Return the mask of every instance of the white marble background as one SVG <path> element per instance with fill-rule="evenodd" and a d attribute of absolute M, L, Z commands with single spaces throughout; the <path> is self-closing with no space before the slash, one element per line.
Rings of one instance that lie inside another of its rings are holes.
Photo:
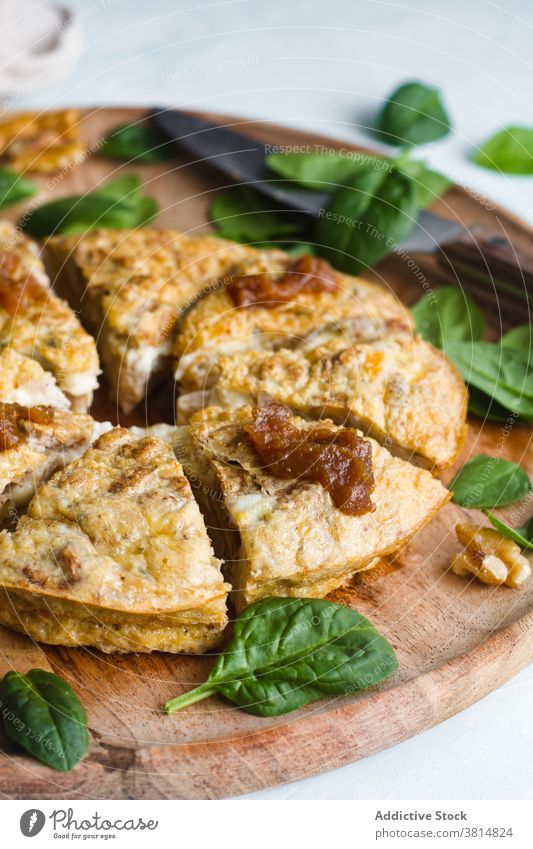
<path fill-rule="evenodd" d="M 498 127 L 513 123 L 533 124 L 533 3 L 529 0 L 346 0 L 214 0 L 65 0 L 79 14 L 84 46 L 78 61 L 63 80 L 30 93 L 22 89 L 10 95 L 13 108 L 111 104 L 170 104 L 268 119 L 346 139 L 374 144 L 366 129 L 383 98 L 399 82 L 418 77 L 441 85 L 456 129 L 451 137 L 420 153 L 453 178 L 501 202 L 533 223 L 533 177 L 508 177 L 479 169 L 468 161 L 473 149 Z M 533 794 L 533 671 L 531 667 L 475 706 L 426 733 L 371 758 L 336 771 L 250 796 L 268 799 L 426 799 L 531 798 Z M 27 27 L 33 14 L 20 2 L 17 26 Z"/>

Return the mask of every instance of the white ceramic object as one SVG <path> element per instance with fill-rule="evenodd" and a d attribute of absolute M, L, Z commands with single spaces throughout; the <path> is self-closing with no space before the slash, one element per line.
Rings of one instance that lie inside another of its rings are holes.
<path fill-rule="evenodd" d="M 31 0 L 3 0 L 0 4 L 0 98 L 13 100 L 36 89 L 53 84 L 66 76 L 81 51 L 82 41 L 80 24 L 74 14 L 65 6 Z"/>

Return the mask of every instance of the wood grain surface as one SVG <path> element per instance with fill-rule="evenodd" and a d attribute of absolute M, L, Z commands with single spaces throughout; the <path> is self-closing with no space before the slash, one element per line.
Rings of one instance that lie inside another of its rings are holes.
<path fill-rule="evenodd" d="M 214 697 L 168 718 L 160 709 L 165 700 L 205 680 L 213 658 L 155 654 L 151 656 L 107 656 L 90 649 L 64 649 L 35 645 L 25 637 L 0 629 L 0 675 L 12 667 L 23 673 L 36 666 L 52 669 L 69 680 L 88 710 L 92 743 L 88 757 L 69 774 L 56 773 L 22 754 L 3 739 L 0 760 L 0 793 L 6 798 L 218 798 L 240 794 L 330 770 L 386 748 L 444 720 L 489 693 L 533 659 L 533 579 L 521 591 L 488 587 L 453 576 L 447 570 L 451 556 L 459 547 L 453 532 L 456 521 L 466 519 L 467 511 L 449 503 L 398 558 L 387 574 L 368 573 L 331 596 L 368 616 L 394 645 L 400 659 L 400 671 L 375 691 L 322 701 L 277 720 L 252 717 Z M 221 181 L 212 171 L 181 159 L 161 166 L 123 167 L 95 155 L 61 179 L 40 179 L 44 199 L 86 191 L 112 174 L 136 171 L 144 180 L 148 192 L 158 197 L 162 210 L 156 225 L 196 233 L 207 231 L 207 207 Z M 533 231 L 508 212 L 456 186 L 434 205 L 435 211 L 468 224 L 489 224 L 494 231 L 508 234 L 516 244 L 531 244 Z M 472 416 L 467 444 L 459 465 L 472 453 L 493 453 L 522 463 L 533 474 L 530 427 L 482 422 Z M 398 292 L 408 305 L 421 296 L 425 279 L 432 287 L 451 280 L 432 258 L 416 257 L 414 263 L 393 255 L 380 264 L 370 275 Z M 233 121 L 239 130 L 274 144 L 325 144 L 333 148 L 344 146 L 321 137 L 250 121 Z M 122 121 L 139 117 L 141 110 L 100 109 L 83 113 L 82 129 L 89 142 L 96 147 L 105 130 Z M 173 386 L 161 387 L 149 407 L 119 420 L 125 424 L 172 420 Z M 490 335 L 497 336 L 507 321 L 501 303 L 487 302 L 486 315 Z M 115 405 L 107 401 L 103 386 L 94 404 L 93 415 L 119 422 Z M 22 207 L 6 215 L 15 221 Z M 446 471 L 445 484 L 453 477 L 454 469 Z M 468 511 L 475 518 L 484 518 L 476 511 Z"/>

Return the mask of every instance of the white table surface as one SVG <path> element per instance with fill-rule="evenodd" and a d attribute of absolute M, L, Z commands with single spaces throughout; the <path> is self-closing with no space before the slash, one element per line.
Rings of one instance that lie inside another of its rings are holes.
<path fill-rule="evenodd" d="M 385 95 L 398 83 L 418 77 L 443 86 L 456 131 L 447 139 L 420 151 L 432 164 L 473 189 L 494 198 L 533 223 L 533 178 L 506 177 L 478 168 L 468 161 L 473 149 L 498 127 L 517 122 L 533 126 L 533 3 L 529 0 L 404 0 L 213 0 L 65 0 L 65 4 L 79 11 L 85 48 L 69 77 L 51 87 L 10 97 L 13 108 L 105 104 L 170 104 L 267 119 L 345 139 L 375 144 L 365 129 Z M 426 799 L 531 798 L 533 794 L 533 671 L 531 667 L 492 695 L 436 728 L 366 760 L 326 774 L 245 797 L 271 799 L 387 799 Z"/>

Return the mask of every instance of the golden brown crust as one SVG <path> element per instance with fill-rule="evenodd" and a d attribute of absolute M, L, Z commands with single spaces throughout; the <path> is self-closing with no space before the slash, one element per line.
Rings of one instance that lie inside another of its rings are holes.
<path fill-rule="evenodd" d="M 420 337 L 408 332 L 387 335 L 378 340 L 337 350 L 337 344 L 306 350 L 282 350 L 272 353 L 250 352 L 220 359 L 218 366 L 220 376 L 210 396 L 213 403 L 231 407 L 266 399 L 286 405 L 308 418 L 328 416 L 338 423 L 357 426 L 405 457 L 438 471 L 452 464 L 462 449 L 466 432 L 467 392 L 460 375 L 443 354 Z"/>
<path fill-rule="evenodd" d="M 17 403 L 26 406 L 46 405 L 65 410 L 69 408 L 69 400 L 59 388 L 52 374 L 44 370 L 39 363 L 35 360 L 20 354 L 10 347 L 6 347 L 0 353 L 0 402 Z"/>
<path fill-rule="evenodd" d="M 36 247 L 8 222 L 0 222 L 0 348 L 10 346 L 19 353 L 36 360 L 48 371 L 54 375 L 61 390 L 71 399 L 85 398 L 89 401 L 96 386 L 99 367 L 95 341 L 82 327 L 68 304 L 57 297 L 51 289 Z"/>
<path fill-rule="evenodd" d="M 167 230 L 156 231 L 144 228 L 132 231 L 96 231 L 80 237 L 54 237 L 47 242 L 46 252 L 57 288 L 75 307 L 80 305 L 83 321 L 97 339 L 105 372 L 123 411 L 129 411 L 144 398 L 149 388 L 171 372 L 171 348 L 177 322 L 182 314 L 205 289 L 222 285 L 224 276 L 244 257 L 255 254 L 253 249 L 209 236 L 191 237 Z"/>
<path fill-rule="evenodd" d="M 23 599 L 20 620 L 32 637 L 69 645 L 87 643 L 105 651 L 204 650 L 206 641 L 212 646 L 220 637 L 226 622 L 225 601 L 228 589 L 222 578 L 219 561 L 215 558 L 198 508 L 181 467 L 168 444 L 154 437 L 137 438 L 124 429 L 116 428 L 101 436 L 93 447 L 40 488 L 14 532 L 0 534 L 0 583 L 13 597 Z M 58 629 L 55 617 L 58 610 L 73 627 L 71 636 L 66 635 L 64 624 Z M 0 620 L 13 625 L 4 605 L 0 610 Z M 34 604 L 35 618 L 26 612 Z M 198 633 L 196 648 L 191 635 Z"/>
<path fill-rule="evenodd" d="M 90 416 L 52 408 L 39 406 L 28 409 L 16 404 L 1 403 L 1 418 L 4 425 L 0 439 L 0 520 L 5 520 L 15 508 L 24 507 L 32 497 L 36 487 L 57 469 L 80 455 L 89 446 L 96 424 Z M 16 439 L 6 439 L 5 426 L 15 430 Z"/>
<path fill-rule="evenodd" d="M 246 308 L 236 307 L 229 293 L 223 289 L 210 293 L 189 311 L 177 336 L 174 350 L 176 361 L 176 377 L 184 391 L 195 391 L 204 389 L 216 380 L 218 357 L 253 350 L 261 351 L 294 346 L 313 338 L 317 333 L 328 339 L 339 335 L 349 343 L 379 338 L 394 330 L 411 328 L 412 320 L 408 311 L 391 292 L 371 282 L 336 272 L 336 284 L 334 288 L 317 291 L 301 291 L 290 301 Z M 252 275 L 266 271 L 273 275 L 282 274 L 294 261 L 289 257 L 278 254 L 271 257 L 265 255 L 243 267 L 239 273 Z"/>
<path fill-rule="evenodd" d="M 19 173 L 34 172 L 45 174 L 52 174 L 60 170 L 69 168 L 82 160 L 86 151 L 79 129 L 79 113 L 75 108 L 41 113 L 28 112 L 15 114 L 10 120 L 0 122 L 0 156 L 11 168 Z"/>
<path fill-rule="evenodd" d="M 324 595 L 340 584 L 351 574 L 365 567 L 373 558 L 394 552 L 412 537 L 450 497 L 449 492 L 427 471 L 394 457 L 372 439 L 373 470 L 376 483 L 372 498 L 376 510 L 361 516 L 349 516 L 336 509 L 330 496 L 319 484 L 306 481 L 287 481 L 272 477 L 264 470 L 243 429 L 252 419 L 251 409 L 245 407 L 232 411 L 211 407 L 194 415 L 190 427 L 194 474 L 205 480 L 213 503 L 217 504 L 217 493 L 213 490 L 215 478 L 233 533 L 233 562 L 226 565 L 240 607 L 268 595 Z M 294 417 L 294 424 L 303 430 L 314 426 Z M 332 422 L 322 421 L 320 427 L 338 430 Z M 241 545 L 238 553 L 235 541 Z"/>

